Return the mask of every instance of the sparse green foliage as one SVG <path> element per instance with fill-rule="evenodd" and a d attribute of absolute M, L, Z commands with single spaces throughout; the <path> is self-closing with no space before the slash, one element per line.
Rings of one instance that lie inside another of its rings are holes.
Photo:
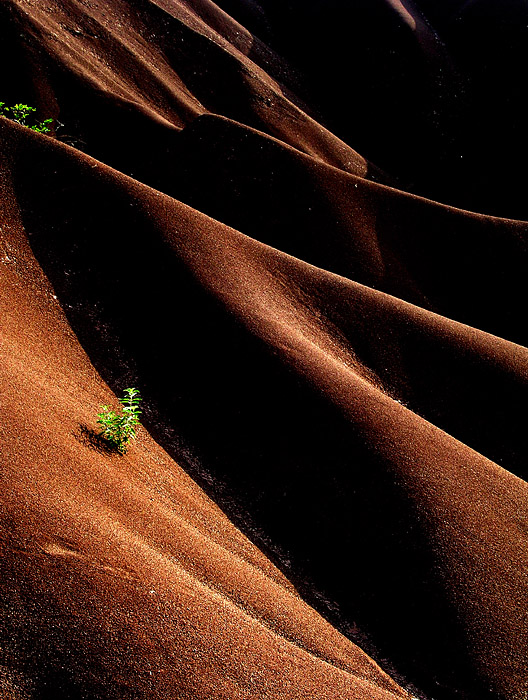
<path fill-rule="evenodd" d="M 134 388 L 126 388 L 123 398 L 118 399 L 123 406 L 121 415 L 117 413 L 106 406 L 102 406 L 102 412 L 98 414 L 98 418 L 97 422 L 101 427 L 100 435 L 114 448 L 122 454 L 126 452 L 130 441 L 136 437 L 137 429 L 139 422 L 139 416 L 141 412 L 139 405 L 142 399 L 138 390 Z"/>
<path fill-rule="evenodd" d="M 30 123 L 36 111 L 36 108 L 23 104 L 18 103 L 12 106 L 7 106 L 5 102 L 0 102 L 0 115 L 4 116 L 21 125 L 41 133 L 49 133 L 51 129 L 50 128 L 53 123 L 53 119 L 47 119 L 40 122 Z"/>
<path fill-rule="evenodd" d="M 50 127 L 53 123 L 53 119 L 50 118 L 36 124 L 30 127 L 31 129 L 36 131 L 40 133 L 49 133 L 50 131 Z"/>

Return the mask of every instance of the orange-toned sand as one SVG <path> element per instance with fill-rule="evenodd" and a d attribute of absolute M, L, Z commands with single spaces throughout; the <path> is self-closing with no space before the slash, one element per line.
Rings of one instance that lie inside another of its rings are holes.
<path fill-rule="evenodd" d="M 0 117 L 0 480 L 0 699 L 5 700 L 192 700 L 284 699 L 373 700 L 522 700 L 528 694 L 528 513 L 526 404 L 528 368 L 526 313 L 528 223 L 511 218 L 508 195 L 493 200 L 501 219 L 443 204 L 394 187 L 418 161 L 395 167 L 403 142 L 382 163 L 385 173 L 368 159 L 379 151 L 360 118 L 351 119 L 367 158 L 327 128 L 339 124 L 298 35 L 286 49 L 283 34 L 297 16 L 303 29 L 314 26 L 324 3 L 287 3 L 241 0 L 5 0 L 0 7 L 0 50 L 10 69 L 0 100 L 36 104 L 42 114 L 65 125 L 49 138 Z M 443 32 L 451 15 L 432 15 L 428 2 L 375 0 L 371 10 L 331 8 L 359 34 L 379 18 L 379 47 L 390 37 L 406 59 L 417 51 L 430 70 L 448 59 L 432 19 Z M 96 434 L 96 414 L 128 385 L 144 394 L 143 428 L 125 456 L 110 452 Z M 330 85 L 354 78 L 353 67 L 335 64 Z M 451 190 L 432 174 L 425 186 L 440 197 Z M 321 28 L 320 50 L 332 57 L 332 44 Z M 459 190 L 459 198 L 470 203 L 475 193 Z M 464 9 L 466 28 L 476 10 Z"/>

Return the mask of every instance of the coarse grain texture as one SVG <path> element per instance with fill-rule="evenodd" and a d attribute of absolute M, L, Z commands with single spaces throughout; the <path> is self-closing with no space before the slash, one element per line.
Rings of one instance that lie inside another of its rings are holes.
<path fill-rule="evenodd" d="M 524 191 L 499 174 L 513 167 L 512 151 L 496 151 L 508 141 L 499 109 L 475 123 L 485 86 L 476 59 L 495 22 L 499 44 L 511 52 L 483 71 L 498 84 L 500 68 L 519 157 L 528 149 L 515 107 L 520 97 L 508 61 L 522 56 L 521 10 L 489 0 L 474 3 L 382 0 L 355 3 L 260 0 L 5 0 L 0 6 L 0 61 L 9 66 L 0 100 L 33 104 L 59 128 L 48 138 L 0 117 L 0 397 L 0 696 L 10 700 L 289 699 L 368 700 L 525 700 L 528 692 L 528 513 L 526 409 L 528 368 L 526 312 L 528 229 Z M 142 428 L 125 456 L 114 452 L 97 433 L 96 415 L 129 385 L 143 395 Z"/>

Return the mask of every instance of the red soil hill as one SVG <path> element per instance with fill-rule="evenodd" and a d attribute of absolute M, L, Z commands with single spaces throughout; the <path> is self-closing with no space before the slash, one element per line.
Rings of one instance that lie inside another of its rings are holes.
<path fill-rule="evenodd" d="M 275 3 L 226 3 L 134 0 L 43 2 L 9 0 L 0 7 L 0 47 L 14 68 L 1 97 L 5 102 L 26 101 L 65 125 L 56 140 L 0 118 L 2 359 L 0 386 L 4 407 L 2 426 L 0 689 L 7 698 L 405 698 L 411 682 L 420 696 L 444 700 L 519 700 L 527 691 L 528 526 L 524 415 L 528 362 L 524 301 L 526 296 L 527 223 L 464 211 L 388 187 L 397 148 L 387 155 L 388 176 L 365 158 L 313 118 L 332 120 L 303 82 L 310 71 L 295 52 L 300 34 L 285 61 L 277 22 L 312 21 L 291 1 L 280 16 Z M 125 458 L 108 452 L 94 433 L 98 407 L 132 384 L 145 395 L 144 430 Z M 384 40 L 418 28 L 425 57 L 437 32 L 412 3 L 378 2 Z M 353 31 L 372 36 L 364 11 Z M 359 141 L 371 138 L 355 120 Z M 367 649 L 388 675 L 350 639 Z"/>

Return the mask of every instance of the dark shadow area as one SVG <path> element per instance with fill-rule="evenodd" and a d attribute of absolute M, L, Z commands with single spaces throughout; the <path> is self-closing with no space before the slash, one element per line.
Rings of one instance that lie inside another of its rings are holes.
<path fill-rule="evenodd" d="M 524 119 L 525 85 L 524 71 L 528 42 L 527 6 L 516 0 L 484 0 L 477 2 L 416 0 L 408 7 L 422 25 L 421 34 L 403 21 L 387 0 L 311 2 L 300 0 L 264 0 L 248 3 L 243 0 L 219 0 L 218 4 L 288 61 L 298 76 L 295 91 L 313 109 L 319 121 L 408 191 L 471 211 L 524 220 L 528 218 L 523 171 L 528 152 L 528 142 Z"/>
<path fill-rule="evenodd" d="M 119 455 L 120 453 L 116 445 L 110 442 L 99 433 L 85 425 L 81 425 L 78 432 L 74 433 L 75 437 L 84 445 L 97 452 L 104 455 Z"/>

